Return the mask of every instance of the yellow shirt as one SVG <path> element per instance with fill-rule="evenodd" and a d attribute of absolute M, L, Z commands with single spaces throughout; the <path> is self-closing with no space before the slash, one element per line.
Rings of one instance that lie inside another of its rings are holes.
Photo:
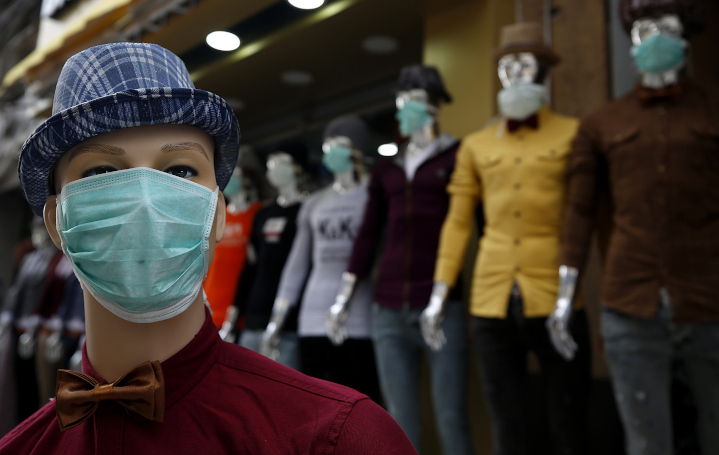
<path fill-rule="evenodd" d="M 524 126 L 512 133 L 506 132 L 504 121 L 472 134 L 463 140 L 457 156 L 456 166 L 447 189 L 451 196 L 450 207 L 442 229 L 434 280 L 454 285 L 462 265 L 465 247 L 470 234 L 474 209 L 479 200 L 483 200 L 486 223 L 474 271 L 470 311 L 475 317 L 506 318 L 508 300 L 513 283 L 517 282 L 522 290 L 525 317 L 547 317 L 553 310 L 557 299 L 559 239 L 563 208 L 565 203 L 566 175 L 570 146 L 578 127 L 579 120 L 555 114 L 545 107 L 539 112 L 539 128 L 535 130 Z"/>

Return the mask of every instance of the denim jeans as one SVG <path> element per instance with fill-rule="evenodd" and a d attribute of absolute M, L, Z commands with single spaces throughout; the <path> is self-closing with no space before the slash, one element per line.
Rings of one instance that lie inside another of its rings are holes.
<path fill-rule="evenodd" d="M 300 364 L 299 353 L 299 339 L 296 333 L 292 332 L 282 332 L 279 347 L 280 354 L 279 363 L 299 371 Z M 255 352 L 259 352 L 261 338 L 263 330 L 243 330 L 240 337 L 238 344 Z"/>
<path fill-rule="evenodd" d="M 448 342 L 440 352 L 432 352 L 422 338 L 419 325 L 420 309 L 391 309 L 374 303 L 372 325 L 374 343 L 381 389 L 389 412 L 405 432 L 420 454 L 421 450 L 420 372 L 421 358 L 423 353 L 427 356 L 431 374 L 431 387 L 435 418 L 445 455 L 468 455 L 473 454 L 467 412 L 467 378 L 468 350 L 466 316 L 464 305 L 460 302 L 448 302 L 443 327 Z"/>
<path fill-rule="evenodd" d="M 553 453 L 564 455 L 583 455 L 589 452 L 588 433 L 588 409 L 591 384 L 591 348 L 585 311 L 576 311 L 569 327 L 578 347 L 573 361 L 566 361 L 558 354 L 551 344 L 544 317 L 525 318 L 521 296 L 518 291 L 510 297 L 507 315 L 504 319 L 473 317 L 475 351 L 484 393 L 492 417 L 495 455 L 529 455 L 533 452 L 529 439 L 531 425 L 529 409 L 527 355 L 530 350 L 536 354 L 540 364 L 543 393 L 541 402 L 546 403 L 546 413 L 554 447 Z"/>
<path fill-rule="evenodd" d="M 671 406 L 672 363 L 676 359 L 682 360 L 686 370 L 688 383 L 695 400 L 698 413 L 698 432 L 702 455 L 719 454 L 719 323 L 691 323 L 679 324 L 672 322 L 671 300 L 665 290 L 660 295 L 660 306 L 654 319 L 648 320 L 625 315 L 605 308 L 602 314 L 602 334 L 616 400 L 625 432 L 626 451 L 628 455 L 671 455 L 673 451 L 673 440 Z"/>

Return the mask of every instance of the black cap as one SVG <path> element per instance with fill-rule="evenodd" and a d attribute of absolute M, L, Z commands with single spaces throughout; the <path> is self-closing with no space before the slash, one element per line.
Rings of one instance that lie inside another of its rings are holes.
<path fill-rule="evenodd" d="M 398 82 L 395 88 L 396 92 L 414 89 L 425 89 L 431 97 L 442 100 L 447 103 L 452 103 L 452 96 L 447 92 L 441 76 L 439 72 L 435 67 L 416 64 L 414 65 L 406 66 L 402 68 Z"/>
<path fill-rule="evenodd" d="M 325 140 L 329 137 L 343 136 L 349 138 L 352 142 L 353 146 L 362 151 L 366 152 L 368 136 L 367 126 L 363 120 L 356 116 L 352 115 L 337 118 L 333 120 L 326 126 L 323 137 Z"/>

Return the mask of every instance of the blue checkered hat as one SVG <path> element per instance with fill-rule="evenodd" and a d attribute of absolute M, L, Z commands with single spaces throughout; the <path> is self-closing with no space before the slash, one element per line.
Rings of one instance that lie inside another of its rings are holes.
<path fill-rule="evenodd" d="M 49 177 L 53 166 L 62 154 L 86 139 L 109 131 L 138 126 L 161 124 L 183 124 L 198 127 L 213 136 L 215 148 L 215 171 L 217 184 L 222 191 L 229 180 L 238 157 L 240 133 L 236 117 L 226 101 L 212 93 L 195 89 L 184 63 L 174 54 L 158 45 L 145 43 L 114 43 L 92 47 L 73 56 L 65 63 L 58 80 L 51 117 L 41 124 L 26 141 L 22 147 L 18 170 L 23 191 L 34 212 L 41 216 L 46 199 L 54 192 Z"/>

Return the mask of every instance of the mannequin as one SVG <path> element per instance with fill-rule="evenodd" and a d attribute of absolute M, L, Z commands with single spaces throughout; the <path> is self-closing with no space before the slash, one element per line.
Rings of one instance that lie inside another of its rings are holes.
<path fill-rule="evenodd" d="M 386 236 L 375 287 L 372 328 L 381 386 L 390 413 L 405 431 L 419 453 L 421 434 L 421 412 L 419 406 L 419 368 L 422 355 L 427 356 L 431 368 L 433 402 L 444 454 L 471 454 L 472 450 L 467 418 L 467 353 L 466 318 L 459 287 L 452 292 L 450 310 L 446 312 L 446 324 L 451 332 L 446 348 L 439 352 L 436 345 L 425 342 L 417 331 L 418 322 L 429 298 L 439 233 L 449 202 L 445 188 L 454 165 L 458 142 L 450 134 L 440 134 L 439 119 L 441 103 L 452 102 L 438 71 L 432 67 L 413 65 L 402 69 L 396 89 L 397 120 L 400 134 L 410 140 L 397 157 L 383 159 L 374 166 L 369 187 L 370 196 L 360 232 L 355 241 L 350 261 L 334 303 L 328 312 L 326 325 L 330 339 L 339 346 L 346 338 L 346 313 L 353 310 L 352 300 L 359 281 L 369 277 L 383 230 Z"/>
<path fill-rule="evenodd" d="M 572 343 L 576 335 L 567 324 L 573 316 L 571 302 L 588 253 L 597 202 L 606 192 L 611 193 L 613 225 L 603 272 L 602 300 L 602 336 L 616 400 L 625 431 L 626 450 L 629 455 L 644 453 L 671 454 L 673 449 L 672 413 L 669 405 L 673 361 L 682 360 L 698 413 L 697 425 L 701 453 L 719 452 L 719 427 L 714 416 L 719 403 L 717 380 L 719 368 L 715 353 L 719 350 L 719 307 L 716 302 L 718 269 L 716 235 L 718 228 L 713 181 L 719 176 L 713 158 L 717 154 L 716 128 L 719 99 L 711 92 L 695 85 L 682 70 L 686 65 L 688 44 L 685 38 L 701 29 L 701 20 L 691 0 L 635 0 L 620 2 L 620 16 L 634 44 L 630 52 L 641 77 L 635 91 L 604 106 L 583 120 L 572 150 L 567 208 L 564 218 L 560 260 L 562 283 L 549 327 L 556 350 L 568 359 L 581 353 L 582 348 Z"/>
<path fill-rule="evenodd" d="M 235 320 L 226 320 L 223 330 L 229 332 L 229 328 L 234 328 L 238 314 L 245 314 L 245 325 L 238 344 L 259 353 L 260 338 L 269 321 L 274 299 L 280 279 L 282 270 L 290 251 L 296 230 L 296 218 L 302 202 L 308 195 L 298 189 L 297 176 L 302 170 L 290 154 L 280 151 L 269 155 L 267 162 L 267 179 L 277 191 L 278 195 L 275 202 L 260 209 L 255 217 L 248 247 L 248 260 L 239 282 L 234 305 L 228 315 L 232 315 Z M 296 331 L 296 310 L 285 323 L 280 342 L 280 364 L 299 370 L 298 341 Z"/>
<path fill-rule="evenodd" d="M 429 305 L 423 316 L 423 335 L 440 347 L 445 337 L 441 324 L 446 291 L 456 278 L 464 260 L 464 252 L 471 228 L 470 216 L 477 202 L 483 200 L 486 225 L 480 244 L 473 280 L 471 306 L 476 354 L 486 399 L 491 410 L 497 454 L 529 454 L 530 419 L 526 410 L 527 352 L 532 350 L 539 359 L 552 438 L 557 453 L 583 454 L 588 450 L 588 396 L 591 383 L 588 328 L 584 311 L 578 311 L 573 326 L 585 351 L 581 358 L 567 362 L 552 349 L 545 327 L 546 319 L 553 309 L 558 283 L 556 272 L 561 214 L 564 206 L 567 154 L 578 125 L 578 120 L 554 113 L 548 108 L 544 80 L 551 67 L 559 62 L 559 56 L 544 43 L 541 26 L 537 23 L 517 23 L 503 28 L 500 47 L 493 53 L 503 88 L 497 96 L 502 120 L 466 137 L 457 157 L 457 164 L 448 188 L 452 203 L 442 229 L 433 290 Z"/>
<path fill-rule="evenodd" d="M 305 280 L 309 277 L 305 286 L 299 315 L 298 334 L 300 338 L 301 369 L 304 373 L 352 387 L 368 395 L 376 401 L 380 400 L 375 363 L 369 328 L 371 296 L 371 285 L 366 281 L 360 283 L 361 290 L 351 299 L 358 304 L 345 319 L 351 326 L 348 335 L 351 341 L 340 347 L 331 345 L 324 322 L 324 317 L 340 285 L 341 272 L 346 266 L 355 236 L 361 222 L 367 195 L 367 181 L 362 163 L 362 149 L 366 147 L 366 126 L 357 116 L 335 119 L 326 127 L 323 148 L 323 164 L 336 176 L 331 186 L 314 194 L 304 204 L 298 216 L 298 229 L 289 258 L 285 265 L 270 321 L 262 338 L 261 352 L 274 358 L 279 355 L 279 340 L 291 308 L 297 305 Z"/>
<path fill-rule="evenodd" d="M 225 234 L 225 200 L 220 191 L 227 185 L 238 157 L 239 127 L 230 107 L 220 97 L 194 88 L 182 60 L 162 47 L 146 43 L 112 43 L 86 49 L 68 59 L 59 77 L 52 116 L 26 141 L 20 154 L 19 177 L 33 212 L 42 213 L 53 244 L 62 248 L 83 287 L 87 339 L 82 358 L 82 374 L 60 369 L 56 398 L 0 441 L 0 454 L 61 453 L 177 453 L 199 444 L 211 453 L 291 452 L 295 447 L 322 448 L 332 446 L 343 453 L 381 453 L 387 450 L 404 452 L 410 443 L 384 411 L 362 395 L 348 389 L 314 380 L 243 348 L 221 340 L 203 300 L 201 284 L 213 259 L 215 246 Z M 359 427 L 370 434 L 356 437 Z M 296 429 L 298 420 L 310 426 Z M 227 438 L 227 434 L 241 434 L 241 438 Z"/>
<path fill-rule="evenodd" d="M 15 349 L 13 364 L 9 374 L 13 375 L 13 382 L 17 386 L 7 392 L 14 394 L 17 405 L 12 419 L 18 422 L 28 417 L 38 409 L 40 401 L 38 393 L 38 380 L 36 368 L 36 355 L 38 344 L 38 329 L 43 321 L 36 311 L 41 304 L 47 279 L 58 259 L 58 251 L 52 243 L 45 229 L 41 218 L 35 217 L 30 225 L 32 246 L 36 249 L 25 255 L 22 260 L 17 277 L 10 288 L 0 316 L 0 332 L 7 331 L 11 333 L 6 341 Z"/>
<path fill-rule="evenodd" d="M 233 303 L 238 283 L 246 262 L 246 253 L 254 218 L 262 206 L 257 200 L 257 191 L 250 174 L 239 167 L 236 167 L 223 193 L 227 201 L 226 235 L 216 249 L 215 260 L 208 270 L 208 274 L 203 286 L 216 327 L 221 328 Z"/>

